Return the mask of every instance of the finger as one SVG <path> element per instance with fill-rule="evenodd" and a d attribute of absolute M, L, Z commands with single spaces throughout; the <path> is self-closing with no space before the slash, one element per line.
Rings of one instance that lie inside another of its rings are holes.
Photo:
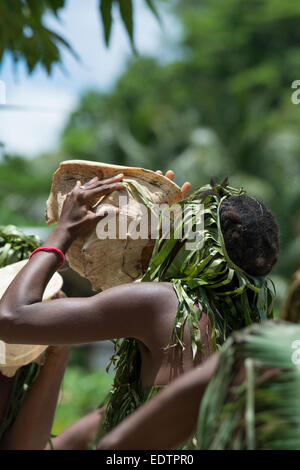
<path fill-rule="evenodd" d="M 156 173 L 162 175 L 163 174 L 161 170 L 157 170 Z"/>
<path fill-rule="evenodd" d="M 190 191 L 191 187 L 191 183 L 189 182 L 185 182 L 182 186 L 181 190 L 182 194 L 182 198 L 185 199 L 188 195 Z"/>
<path fill-rule="evenodd" d="M 87 199 L 92 199 L 96 196 L 101 196 L 109 194 L 114 191 L 119 190 L 123 190 L 126 188 L 124 183 L 118 182 L 117 183 L 106 185 L 102 185 L 98 186 L 93 189 L 89 190 L 85 190 L 83 193 L 84 198 Z"/>
<path fill-rule="evenodd" d="M 108 179 L 102 180 L 97 179 L 92 185 L 92 183 L 88 186 L 85 185 L 85 190 L 89 190 L 94 189 L 101 186 L 115 183 L 120 181 L 124 178 L 124 174 L 120 174 L 116 176 Z"/>
<path fill-rule="evenodd" d="M 108 179 L 104 180 L 100 180 L 100 183 L 103 184 L 110 184 L 115 182 L 122 181 L 123 177 L 124 179 L 124 174 L 121 173 L 117 175 Z"/>
<path fill-rule="evenodd" d="M 165 175 L 168 179 L 173 180 L 175 175 L 173 171 L 172 170 L 168 170 Z"/>
<path fill-rule="evenodd" d="M 98 176 L 96 176 L 89 181 L 84 184 L 85 187 L 89 187 L 88 186 L 93 184 L 94 183 L 98 182 L 99 180 Z"/>
<path fill-rule="evenodd" d="M 78 191 L 80 190 L 81 182 L 80 180 L 77 180 L 75 185 L 72 191 Z"/>

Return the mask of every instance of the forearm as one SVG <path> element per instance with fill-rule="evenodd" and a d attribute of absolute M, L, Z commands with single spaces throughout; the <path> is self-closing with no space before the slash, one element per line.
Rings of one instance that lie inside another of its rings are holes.
<path fill-rule="evenodd" d="M 63 431 L 56 437 L 52 439 L 53 450 L 88 450 L 91 443 L 95 437 L 103 412 L 103 407 L 92 412 L 80 419 Z M 45 450 L 50 450 L 50 446 L 48 443 Z"/>
<path fill-rule="evenodd" d="M 60 353 L 49 353 L 45 365 L 42 366 L 37 379 L 28 393 L 18 414 L 14 422 L 3 443 L 4 450 L 39 450 L 44 448 L 49 438 L 54 417 L 58 396 L 68 359 L 68 352 L 67 348 L 61 348 Z"/>
<path fill-rule="evenodd" d="M 87 299 L 60 299 L 49 302 L 42 302 L 42 297 L 47 284 L 52 276 L 59 266 L 61 259 L 55 252 L 40 252 L 35 254 L 12 282 L 0 302 L 0 339 L 10 344 L 76 344 L 108 339 L 132 336 L 139 338 L 143 333 L 135 320 L 140 318 L 140 312 L 149 306 L 149 311 L 153 311 L 152 302 L 144 287 L 134 295 L 131 288 L 112 290 L 107 290 Z M 103 216 L 90 210 L 96 200 L 118 189 L 124 189 L 124 185 L 120 183 L 123 174 L 108 180 L 99 182 L 97 178 L 86 184 L 84 190 L 78 183 L 72 192 L 66 196 L 58 224 L 46 241 L 44 246 L 51 246 L 66 252 L 71 243 L 81 234 L 94 230 L 96 225 Z M 127 313 L 132 318 L 128 322 Z M 127 302 L 128 290 L 130 301 Z"/>
<path fill-rule="evenodd" d="M 36 253 L 19 273 L 6 291 L 0 302 L 1 312 L 11 313 L 19 310 L 24 306 L 41 301 L 45 288 L 61 262 L 60 256 L 54 252 L 46 252 L 42 251 Z M 72 242 L 72 238 L 66 227 L 57 225 L 51 233 L 42 247 L 51 247 L 58 248 L 65 253 Z"/>
<path fill-rule="evenodd" d="M 81 234 L 90 232 L 103 217 L 103 214 L 96 214 L 93 210 L 93 204 L 102 197 L 116 190 L 124 190 L 124 185 L 120 182 L 123 178 L 123 173 L 110 179 L 101 181 L 96 177 L 82 187 L 80 181 L 78 181 L 72 191 L 66 195 L 60 215 L 59 222 L 46 241 L 44 246 L 58 248 L 65 253 L 73 241 Z M 59 265 L 60 260 L 55 252 L 37 252 L 13 281 L 0 302 L 0 309 L 1 331 L 8 328 L 11 320 L 24 306 L 39 302 L 41 301 L 43 293 L 47 284 Z"/>
<path fill-rule="evenodd" d="M 1 334 L 0 338 L 8 343 L 35 344 L 42 344 L 40 341 L 32 341 L 27 335 L 27 331 L 22 331 L 22 326 L 31 313 L 35 315 L 38 313 L 43 314 L 43 310 L 48 302 L 42 302 L 44 292 L 51 278 L 58 268 L 61 262 L 61 257 L 55 252 L 49 252 L 41 251 L 34 254 L 24 267 L 18 274 L 8 288 L 0 301 L 0 330 Z M 58 225 L 51 233 L 45 242 L 43 246 L 58 248 L 65 253 L 72 241 L 72 238 L 67 228 Z M 66 343 L 57 343 L 54 341 L 45 341 L 43 344 L 68 344 Z M 21 330 L 21 338 L 17 335 Z"/>
<path fill-rule="evenodd" d="M 165 449 L 175 449 L 192 436 L 196 428 L 199 408 L 203 395 L 210 380 L 216 368 L 218 361 L 218 355 L 216 354 L 199 368 L 185 374 L 174 381 L 149 402 L 143 406 L 130 416 L 100 441 L 99 450 L 131 450 L 150 449 L 154 450 Z"/>

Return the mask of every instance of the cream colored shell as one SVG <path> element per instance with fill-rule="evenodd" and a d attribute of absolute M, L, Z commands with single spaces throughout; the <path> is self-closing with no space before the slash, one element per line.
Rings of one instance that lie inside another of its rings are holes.
<path fill-rule="evenodd" d="M 127 213 L 128 227 L 126 238 L 106 239 L 99 239 L 96 228 L 83 237 L 77 238 L 72 244 L 67 254 L 67 259 L 71 267 L 82 276 L 90 281 L 94 290 L 105 289 L 122 284 L 133 282 L 141 277 L 143 270 L 143 260 L 147 258 L 155 241 L 152 237 L 133 239 L 129 229 L 131 221 L 139 220 L 142 214 L 140 204 L 128 196 L 127 190 L 114 192 L 99 201 L 95 201 L 96 205 L 95 211 L 101 211 L 105 205 L 118 207 L 119 195 L 127 198 L 128 202 L 126 209 Z M 151 195 L 152 201 L 156 204 L 166 204 L 170 205 L 181 200 L 181 191 L 179 187 L 167 178 L 152 171 L 139 168 L 133 168 L 115 165 L 111 165 L 95 162 L 71 160 L 61 163 L 59 168 L 54 174 L 50 196 L 47 202 L 46 219 L 48 224 L 58 223 L 63 203 L 67 195 L 74 187 L 78 179 L 83 185 L 97 175 L 100 179 L 106 179 L 123 173 L 125 178 L 137 181 Z M 123 209 L 120 209 L 120 214 L 117 218 L 117 225 L 120 217 Z"/>
<path fill-rule="evenodd" d="M 31 362 L 41 360 L 41 355 L 46 349 L 48 345 L 30 345 L 8 344 L 0 340 L 0 372 L 4 375 L 10 377 L 14 375 L 18 368 Z M 23 260 L 0 269 L 0 297 L 1 299 L 10 284 L 18 273 L 26 264 L 28 260 Z M 63 283 L 62 277 L 57 273 L 55 273 L 49 282 L 43 296 L 43 302 L 52 299 L 61 290 Z"/>

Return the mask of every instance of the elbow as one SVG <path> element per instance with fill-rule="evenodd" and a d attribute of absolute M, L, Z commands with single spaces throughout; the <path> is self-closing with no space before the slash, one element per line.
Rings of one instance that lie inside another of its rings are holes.
<path fill-rule="evenodd" d="M 15 327 L 17 317 L 15 313 L 6 308 L 2 307 L 1 303 L 0 305 L 0 340 L 4 341 L 9 344 L 10 343 L 14 343 L 13 337 L 14 325 Z"/>

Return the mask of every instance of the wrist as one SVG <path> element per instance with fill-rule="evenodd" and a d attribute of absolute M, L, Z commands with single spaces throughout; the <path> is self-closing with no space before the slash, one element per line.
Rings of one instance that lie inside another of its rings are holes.
<path fill-rule="evenodd" d="M 71 229 L 66 226 L 59 223 L 58 223 L 56 227 L 54 228 L 49 236 L 45 242 L 43 246 L 46 247 L 51 247 L 59 249 L 63 252 L 66 253 L 68 249 L 72 243 L 75 237 L 74 236 Z"/>

